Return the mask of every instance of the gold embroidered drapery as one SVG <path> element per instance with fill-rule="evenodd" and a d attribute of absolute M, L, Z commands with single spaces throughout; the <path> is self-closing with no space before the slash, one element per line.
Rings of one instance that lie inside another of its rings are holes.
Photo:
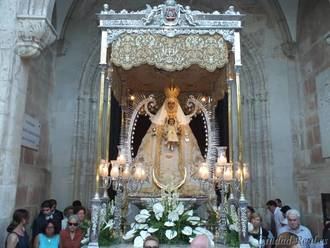
<path fill-rule="evenodd" d="M 226 43 L 222 37 L 218 34 L 212 35 L 182 35 L 174 37 L 169 37 L 152 34 L 124 34 L 112 43 L 112 47 L 111 62 L 117 66 L 121 66 L 126 70 L 145 64 L 151 65 L 167 71 L 173 71 L 185 69 L 195 64 L 211 72 L 215 71 L 218 68 L 222 68 L 228 61 L 228 51 Z"/>

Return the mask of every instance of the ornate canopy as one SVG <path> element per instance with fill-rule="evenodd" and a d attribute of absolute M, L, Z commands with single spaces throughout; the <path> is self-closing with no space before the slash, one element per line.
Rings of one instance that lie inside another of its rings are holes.
<path fill-rule="evenodd" d="M 164 4 L 152 7 L 148 4 L 144 10 L 128 12 L 126 9 L 119 12 L 110 9 L 106 3 L 103 10 L 98 15 L 100 27 L 102 31 L 101 58 L 100 64 L 112 64 L 113 70 L 113 89 L 117 99 L 121 99 L 123 92 L 122 87 L 133 86 L 139 82 L 139 89 L 151 92 L 164 87 L 164 75 L 179 85 L 182 91 L 192 92 L 196 89 L 204 93 L 219 99 L 226 88 L 223 68 L 228 62 L 228 51 L 234 42 L 234 33 L 242 28 L 242 15 L 231 6 L 223 13 L 216 11 L 208 13 L 192 9 L 188 6 L 183 6 L 174 0 L 166 0 Z M 150 65 L 153 69 L 147 68 L 150 73 L 135 74 L 139 67 L 145 68 Z M 192 75 L 192 80 L 198 77 L 198 82 L 193 82 L 193 88 L 191 82 L 184 82 L 190 78 L 178 75 Z M 197 76 L 208 74 L 202 78 Z M 140 87 L 142 83 L 144 87 Z"/>

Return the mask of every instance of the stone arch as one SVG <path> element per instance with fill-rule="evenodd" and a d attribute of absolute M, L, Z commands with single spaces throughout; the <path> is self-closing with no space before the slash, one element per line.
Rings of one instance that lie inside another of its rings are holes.
<path fill-rule="evenodd" d="M 272 159 L 270 135 L 270 121 L 269 104 L 267 100 L 268 92 L 266 86 L 266 82 L 262 68 L 263 64 L 262 58 L 257 50 L 257 45 L 252 36 L 242 33 L 242 59 L 243 65 L 241 73 L 242 77 L 242 91 L 244 114 L 243 120 L 244 130 L 244 146 L 245 160 L 250 164 L 250 174 L 253 178 L 249 181 L 253 181 L 253 190 L 249 187 L 250 191 L 248 193 L 252 205 L 258 207 L 262 207 L 264 203 L 264 200 L 269 198 L 270 194 L 271 179 L 270 174 L 270 167 L 272 164 Z"/>
<path fill-rule="evenodd" d="M 72 150 L 72 160 L 71 158 L 73 177 L 73 194 L 75 199 L 80 199 L 85 202 L 92 198 L 92 194 L 95 183 L 95 167 L 97 139 L 96 141 L 97 124 L 99 79 L 99 69 L 98 65 L 99 55 L 99 46 L 91 51 L 83 67 L 82 74 L 79 83 L 79 94 L 77 99 L 74 123 L 74 140 Z"/>

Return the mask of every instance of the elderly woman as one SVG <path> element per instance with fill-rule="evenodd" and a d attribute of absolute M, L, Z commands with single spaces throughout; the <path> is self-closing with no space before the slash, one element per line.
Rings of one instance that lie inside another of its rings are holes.
<path fill-rule="evenodd" d="M 265 229 L 262 226 L 262 217 L 257 213 L 253 213 L 251 216 L 251 223 L 253 227 L 252 230 L 249 230 L 249 242 L 252 247 L 259 247 L 257 248 L 263 247 L 267 247 L 267 241 L 269 238 L 269 232 Z"/>
<path fill-rule="evenodd" d="M 78 228 L 79 223 L 79 219 L 77 215 L 70 215 L 68 219 L 67 228 L 61 231 L 60 234 L 60 248 L 80 248 L 80 244 L 83 237 L 83 234 L 79 227 Z"/>
<path fill-rule="evenodd" d="M 34 248 L 58 248 L 59 246 L 59 235 L 55 233 L 55 229 L 56 225 L 55 221 L 51 219 L 46 222 L 42 229 L 42 233 L 38 234 L 35 239 L 34 242 Z"/>

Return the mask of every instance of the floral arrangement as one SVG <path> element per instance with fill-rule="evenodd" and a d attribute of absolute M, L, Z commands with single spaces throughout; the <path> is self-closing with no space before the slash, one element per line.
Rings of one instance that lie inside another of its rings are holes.
<path fill-rule="evenodd" d="M 155 236 L 159 239 L 161 243 L 174 244 L 191 242 L 192 239 L 197 235 L 202 234 L 207 235 L 213 243 L 213 234 L 202 226 L 204 226 L 206 221 L 202 221 L 199 216 L 194 216 L 193 210 L 186 210 L 182 202 L 178 202 L 178 194 L 173 192 L 167 193 L 163 191 L 161 201 L 154 203 L 150 209 L 142 209 L 135 217 L 135 222 L 130 225 L 131 229 L 123 236 L 124 240 L 130 240 L 134 239 L 134 247 L 142 247 L 145 238 L 151 235 Z"/>
<path fill-rule="evenodd" d="M 226 245 L 230 247 L 239 247 L 239 228 L 240 228 L 238 215 L 237 214 L 236 208 L 234 205 L 230 205 L 229 208 L 230 208 L 229 212 L 227 207 L 224 208 L 225 213 L 226 211 L 227 221 L 227 229 L 225 237 Z"/>
<path fill-rule="evenodd" d="M 111 202 L 102 207 L 100 213 L 100 224 L 99 241 L 99 245 L 102 246 L 108 246 L 112 244 L 116 243 L 119 241 L 115 235 L 114 224 L 114 211 L 115 207 L 113 201 L 111 201 Z"/>

